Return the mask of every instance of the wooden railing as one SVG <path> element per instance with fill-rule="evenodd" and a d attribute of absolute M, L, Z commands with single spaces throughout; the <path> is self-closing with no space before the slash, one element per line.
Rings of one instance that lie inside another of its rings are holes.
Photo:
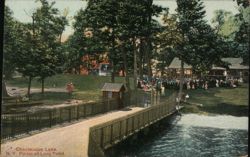
<path fill-rule="evenodd" d="M 157 121 L 162 119 L 176 111 L 176 100 L 175 100 L 177 95 L 176 93 L 172 94 L 169 98 L 164 100 L 164 101 L 157 105 L 154 105 L 150 107 L 131 115 L 117 119 L 116 120 L 101 124 L 90 128 L 89 137 L 89 145 L 88 152 L 90 157 L 94 157 L 101 156 L 105 153 L 102 152 L 106 149 L 119 142 L 133 134 L 150 125 L 156 122 Z"/>
<path fill-rule="evenodd" d="M 1 121 L 2 119 L 1 125 L 4 127 L 1 127 L 1 139 L 7 140 L 13 137 L 17 137 L 31 132 L 34 131 L 40 130 L 44 128 L 49 128 L 55 125 L 61 124 L 66 122 L 70 122 L 76 120 L 87 117 L 102 113 L 105 113 L 114 110 L 118 109 L 118 104 L 116 99 L 111 99 L 113 100 L 106 100 L 98 102 L 89 103 L 76 105 L 72 106 L 62 107 L 48 110 L 35 112 L 35 113 L 13 114 L 9 114 L 1 115 Z"/>

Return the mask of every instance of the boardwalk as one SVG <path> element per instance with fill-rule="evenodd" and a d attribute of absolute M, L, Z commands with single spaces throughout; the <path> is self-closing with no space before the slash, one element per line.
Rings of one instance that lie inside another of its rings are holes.
<path fill-rule="evenodd" d="M 1 157 L 87 157 L 88 152 L 89 132 L 89 128 L 93 126 L 101 124 L 112 120 L 130 115 L 142 110 L 145 108 L 134 107 L 127 111 L 115 111 L 108 114 L 99 115 L 91 118 L 82 120 L 78 123 L 63 127 L 57 128 L 28 137 L 11 142 L 8 142 L 1 145 Z"/>

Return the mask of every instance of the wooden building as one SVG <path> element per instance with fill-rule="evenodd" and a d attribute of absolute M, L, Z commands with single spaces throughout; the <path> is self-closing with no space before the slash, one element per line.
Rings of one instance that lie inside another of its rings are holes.
<path fill-rule="evenodd" d="M 170 65 L 169 66 L 167 70 L 168 76 L 169 76 L 173 78 L 178 78 L 180 76 L 181 68 L 181 60 L 178 58 L 174 58 Z M 192 66 L 185 63 L 184 64 L 184 77 L 191 78 L 193 76 L 192 67 Z"/>
<path fill-rule="evenodd" d="M 120 108 L 124 107 L 123 101 L 124 99 L 124 94 L 126 90 L 125 85 L 121 83 L 105 83 L 102 89 L 101 90 L 103 93 L 103 98 L 106 99 L 117 99 L 118 103 L 118 108 Z"/>
<path fill-rule="evenodd" d="M 211 70 L 208 73 L 209 76 L 214 77 L 224 77 L 227 79 L 237 79 L 247 82 L 249 78 L 249 67 L 248 65 L 244 65 L 242 64 L 243 60 L 242 58 L 222 58 L 222 61 L 229 63 L 229 69 L 227 69 L 223 67 L 213 66 Z M 174 58 L 168 68 L 168 74 L 173 77 L 175 78 L 179 77 L 180 73 L 181 65 L 181 60 L 177 59 L 179 58 Z M 189 78 L 193 77 L 193 75 L 192 66 L 185 63 L 184 66 L 184 75 Z"/>

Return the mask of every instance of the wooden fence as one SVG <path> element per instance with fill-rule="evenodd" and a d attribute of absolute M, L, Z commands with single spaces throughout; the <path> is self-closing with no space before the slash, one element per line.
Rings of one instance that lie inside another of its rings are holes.
<path fill-rule="evenodd" d="M 55 125 L 61 124 L 66 122 L 70 122 L 76 120 L 101 113 L 105 113 L 112 110 L 118 109 L 118 105 L 117 100 L 111 99 L 113 100 L 105 100 L 105 101 L 82 104 L 77 105 L 58 108 L 32 113 L 1 115 L 1 121 L 2 119 L 1 126 L 2 124 L 1 131 L 1 139 L 9 139 L 13 137 L 17 137 L 24 134 L 31 133 L 29 132 L 40 130 L 44 128 L 49 128 Z"/>
<path fill-rule="evenodd" d="M 154 123 L 159 120 L 160 120 L 176 111 L 176 98 L 177 94 L 175 93 L 169 97 L 159 104 L 155 105 L 152 106 L 134 114 L 99 125 L 90 128 L 89 142 L 89 146 L 88 151 L 90 157 L 100 157 L 105 156 L 103 150 L 104 150 L 119 142 L 133 134 L 150 125 Z"/>

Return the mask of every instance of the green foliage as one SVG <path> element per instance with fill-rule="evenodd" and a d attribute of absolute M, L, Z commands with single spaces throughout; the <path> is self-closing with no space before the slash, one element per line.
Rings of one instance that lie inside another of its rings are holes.
<path fill-rule="evenodd" d="M 13 19 L 12 14 L 9 8 L 5 6 L 5 17 L 4 48 L 4 69 L 6 78 L 16 70 L 24 76 L 28 76 L 30 79 L 30 81 L 35 77 L 39 77 L 43 82 L 45 78 L 55 75 L 55 74 L 62 71 L 62 67 L 65 57 L 62 49 L 61 40 L 62 33 L 64 29 L 65 25 L 67 25 L 67 21 L 65 16 L 60 16 L 57 9 L 53 8 L 54 2 L 48 4 L 47 0 L 39 0 L 41 7 L 37 8 L 31 16 L 32 18 L 32 23 L 23 24 Z M 30 89 L 31 82 L 28 83 Z M 29 95 L 29 89 L 28 92 Z"/>
<path fill-rule="evenodd" d="M 243 56 L 243 63 L 247 65 L 249 65 L 249 59 L 250 41 L 250 10 L 249 1 L 245 0 L 246 1 L 237 1 L 239 6 L 239 15 L 238 13 L 235 17 L 239 22 L 239 27 L 238 31 L 237 31 L 235 36 L 235 40 L 238 44 L 238 53 L 242 58 Z"/>
<path fill-rule="evenodd" d="M 215 14 L 213 19 L 212 20 L 212 25 L 213 23 L 218 34 L 224 38 L 226 40 L 232 41 L 234 39 L 235 33 L 239 28 L 239 23 L 237 19 L 235 19 L 235 16 L 230 12 L 222 10 L 217 10 L 213 13 Z"/>
<path fill-rule="evenodd" d="M 180 59 L 189 64 L 192 65 L 195 72 L 200 72 L 204 73 L 211 68 L 213 64 L 222 64 L 221 58 L 222 58 L 224 52 L 218 45 L 221 41 L 219 37 L 215 34 L 214 30 L 210 27 L 204 19 L 205 13 L 203 3 L 199 0 L 192 0 L 188 1 L 182 0 L 177 0 L 177 12 L 179 21 L 178 25 L 178 29 L 180 30 L 183 39 L 181 43 L 177 47 L 177 51 L 178 49 L 177 55 Z"/>
<path fill-rule="evenodd" d="M 75 36 L 77 36 L 78 42 L 77 44 L 81 42 L 81 47 L 85 48 L 89 48 L 98 47 L 97 49 L 88 50 L 86 54 L 92 54 L 100 52 L 107 51 L 109 56 L 110 61 L 113 65 L 114 70 L 117 71 L 124 68 L 124 61 L 122 49 L 125 49 L 128 65 L 129 70 L 133 69 L 133 53 L 134 49 L 133 44 L 136 39 L 141 39 L 141 41 L 146 37 L 153 35 L 153 24 L 151 20 L 152 16 L 157 16 L 162 10 L 162 8 L 153 4 L 152 1 L 137 1 L 105 0 L 89 0 L 87 6 L 85 10 L 80 10 L 75 18 L 74 28 L 75 30 Z M 91 38 L 87 38 L 83 35 L 86 29 L 91 31 L 93 35 Z"/>
<path fill-rule="evenodd" d="M 159 52 L 157 58 L 160 62 L 158 65 L 160 69 L 162 69 L 163 72 L 165 69 L 165 67 L 169 65 L 175 56 L 175 50 L 176 46 L 182 42 L 182 35 L 180 31 L 177 27 L 177 16 L 175 15 L 170 15 L 168 11 L 168 10 L 164 13 L 163 18 L 163 22 L 162 31 L 160 31 L 155 35 L 158 42 L 157 44 L 160 45 L 159 50 Z"/>
<path fill-rule="evenodd" d="M 62 53 L 61 44 L 60 38 L 65 26 L 67 23 L 66 17 L 62 16 L 59 15 L 59 13 L 58 9 L 52 7 L 56 3 L 52 2 L 50 5 L 46 0 L 39 0 L 39 2 L 43 5 L 35 11 L 32 16 L 33 20 L 33 22 L 30 26 L 33 31 L 32 33 L 33 39 L 37 42 L 34 42 L 34 48 L 39 57 L 36 61 L 41 64 L 37 67 L 39 72 L 37 74 L 41 79 L 42 80 L 43 80 L 47 77 L 54 75 L 60 71 L 61 70 L 60 68 L 63 64 L 64 58 L 64 54 Z"/>
<path fill-rule="evenodd" d="M 10 10 L 8 6 L 5 6 L 4 11 L 4 27 L 3 46 L 3 58 L 4 56 L 3 63 L 3 73 L 5 77 L 7 79 L 11 77 L 16 68 L 17 64 L 15 59 L 17 54 L 21 51 L 22 47 L 22 24 L 17 21 L 13 18 L 13 14 L 11 10 Z"/>

